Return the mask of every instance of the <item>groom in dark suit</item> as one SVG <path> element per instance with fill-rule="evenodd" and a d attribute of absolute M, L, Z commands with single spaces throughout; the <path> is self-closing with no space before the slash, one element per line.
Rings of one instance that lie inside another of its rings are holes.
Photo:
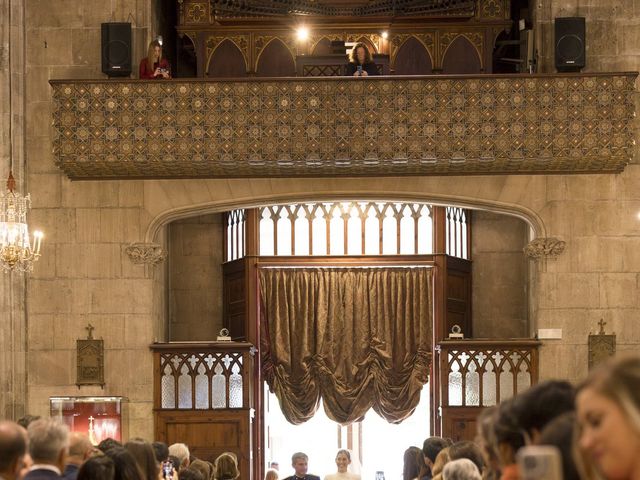
<path fill-rule="evenodd" d="M 69 439 L 69 433 L 67 427 L 60 422 L 53 419 L 40 419 L 30 424 L 28 430 L 29 452 L 34 463 L 23 480 L 60 480 L 66 457 L 68 453 Z"/>
<path fill-rule="evenodd" d="M 305 453 L 301 452 L 293 453 L 292 460 L 292 466 L 295 470 L 295 474 L 286 478 L 285 480 L 321 480 L 318 476 L 307 473 L 308 467 L 308 457 Z"/>

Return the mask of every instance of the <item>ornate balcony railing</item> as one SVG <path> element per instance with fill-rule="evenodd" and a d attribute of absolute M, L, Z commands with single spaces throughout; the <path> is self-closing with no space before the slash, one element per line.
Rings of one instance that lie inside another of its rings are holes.
<path fill-rule="evenodd" d="M 253 345 L 246 343 L 217 342 L 208 344 L 184 342 L 179 343 L 153 344 L 155 371 L 155 408 L 159 410 L 171 409 L 188 410 L 205 410 L 249 408 L 248 396 L 250 392 L 248 386 L 251 382 L 249 377 L 253 374 Z"/>
<path fill-rule="evenodd" d="M 342 77 L 223 80 L 172 80 L 168 81 L 108 80 L 52 80 L 53 100 L 54 149 L 57 165 L 71 178 L 153 178 L 307 176 L 365 176 L 398 175 L 621 172 L 631 157 L 634 109 L 633 96 L 636 73 L 595 73 L 551 75 L 504 75 L 346 78 Z"/>
<path fill-rule="evenodd" d="M 447 388 L 443 390 L 443 406 L 485 407 L 494 405 L 528 388 L 538 381 L 538 350 L 539 342 L 535 340 L 468 340 L 454 341 L 448 340 L 440 343 L 441 372 Z"/>

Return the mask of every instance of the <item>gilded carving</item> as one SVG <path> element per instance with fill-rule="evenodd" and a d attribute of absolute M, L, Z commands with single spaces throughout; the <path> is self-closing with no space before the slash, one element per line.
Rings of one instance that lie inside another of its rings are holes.
<path fill-rule="evenodd" d="M 480 0 L 479 5 L 479 12 L 481 17 L 487 19 L 500 19 L 505 18 L 505 10 L 504 0 Z"/>
<path fill-rule="evenodd" d="M 566 242 L 552 237 L 541 237 L 533 240 L 524 248 L 524 252 L 530 259 L 537 259 L 545 257 L 556 258 L 563 253 L 566 247 Z"/>
<path fill-rule="evenodd" d="M 269 43 L 275 39 L 281 40 L 290 52 L 295 60 L 297 53 L 297 44 L 296 40 L 293 35 L 278 36 L 276 35 L 264 35 L 262 36 L 256 36 L 254 41 L 254 45 L 256 50 L 256 58 L 255 67 L 257 70 L 258 61 L 263 50 Z"/>
<path fill-rule="evenodd" d="M 206 70 L 208 70 L 210 60 L 213 53 L 220 44 L 226 40 L 232 41 L 243 55 L 246 67 L 248 70 L 249 46 L 249 40 L 247 35 L 234 35 L 232 36 L 209 36 L 205 42 L 206 52 Z"/>
<path fill-rule="evenodd" d="M 466 32 L 448 32 L 440 34 L 440 49 L 443 59 L 447 49 L 456 38 L 463 36 L 468 39 L 470 43 L 475 47 L 482 64 L 483 54 L 483 48 L 484 38 L 483 34 L 479 32 L 468 31 Z"/>
<path fill-rule="evenodd" d="M 197 24 L 208 23 L 208 6 L 207 2 L 194 2 L 187 5 L 186 10 L 186 24 Z"/>
<path fill-rule="evenodd" d="M 154 266 L 164 261 L 167 255 L 166 250 L 160 245 L 152 243 L 133 243 L 125 248 L 125 252 L 134 264 L 144 264 Z"/>
<path fill-rule="evenodd" d="M 373 78 L 365 82 L 342 79 L 305 78 L 295 79 L 138 82 L 134 81 L 52 81 L 53 97 L 54 153 L 57 165 L 71 178 L 164 178 L 261 176 L 455 174 L 620 172 L 631 158 L 634 122 L 634 74 L 585 74 L 572 76 L 457 77 Z M 532 248 L 556 250 L 559 246 L 533 244 Z M 364 135 L 351 142 L 348 132 L 361 131 Z"/>

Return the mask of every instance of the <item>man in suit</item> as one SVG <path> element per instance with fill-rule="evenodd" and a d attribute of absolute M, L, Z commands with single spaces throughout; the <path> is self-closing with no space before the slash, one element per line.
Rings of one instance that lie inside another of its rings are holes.
<path fill-rule="evenodd" d="M 54 419 L 40 419 L 30 424 L 27 430 L 28 434 L 29 450 L 33 463 L 24 480 L 60 480 L 66 457 L 68 453 L 69 441 L 69 432 L 65 425 Z"/>
<path fill-rule="evenodd" d="M 69 452 L 63 474 L 63 478 L 66 480 L 76 480 L 79 469 L 82 465 L 91 455 L 93 451 L 93 447 L 88 437 L 87 436 L 77 432 L 72 432 L 69 437 Z"/>
<path fill-rule="evenodd" d="M 293 453 L 292 460 L 292 466 L 295 470 L 295 474 L 286 478 L 285 480 L 321 480 L 318 476 L 307 473 L 308 467 L 308 457 L 305 453 L 301 452 Z"/>
<path fill-rule="evenodd" d="M 16 423 L 8 421 L 2 421 L 0 424 L 0 479 L 7 480 L 18 480 L 27 451 L 27 440 L 26 431 Z"/>

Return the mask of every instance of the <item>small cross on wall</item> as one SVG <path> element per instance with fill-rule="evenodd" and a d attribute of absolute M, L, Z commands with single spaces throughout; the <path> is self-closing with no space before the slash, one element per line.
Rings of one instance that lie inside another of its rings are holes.
<path fill-rule="evenodd" d="M 605 326 L 607 322 L 603 322 L 605 321 L 602 319 L 598 322 L 599 327 L 600 325 L 600 329 L 599 333 L 600 335 L 604 335 L 605 333 L 604 326 Z"/>
<path fill-rule="evenodd" d="M 85 330 L 89 331 L 88 332 L 87 340 L 88 339 L 93 339 L 92 332 L 95 328 L 89 322 L 86 328 L 85 326 Z"/>

